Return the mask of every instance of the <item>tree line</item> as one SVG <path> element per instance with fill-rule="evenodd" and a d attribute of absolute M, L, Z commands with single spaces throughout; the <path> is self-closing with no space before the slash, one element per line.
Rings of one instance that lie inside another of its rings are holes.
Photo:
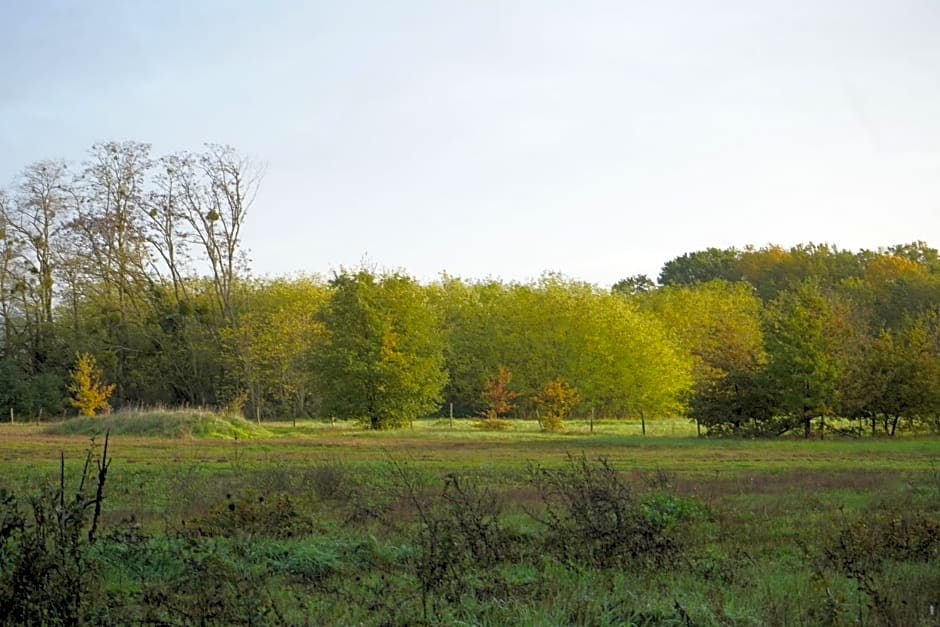
<path fill-rule="evenodd" d="M 261 181 L 263 166 L 225 146 L 206 146 L 202 152 L 154 156 L 146 143 L 94 144 L 80 165 L 53 160 L 30 164 L 0 195 L 0 316 L 3 326 L 0 360 L 0 408 L 22 417 L 62 416 L 67 410 L 67 382 L 79 356 L 92 354 L 114 389 L 112 406 L 189 405 L 234 407 L 255 419 L 316 416 L 357 417 L 375 429 L 403 426 L 416 417 L 453 412 L 459 416 L 533 416 L 558 427 L 567 415 L 650 419 L 685 414 L 710 434 L 772 435 L 848 429 L 894 434 L 898 428 L 940 429 L 940 256 L 923 242 L 855 253 L 824 245 L 707 250 L 689 253 L 666 262 L 659 277 L 631 276 L 607 290 L 552 273 L 530 282 L 476 281 L 447 276 L 425 285 L 403 272 L 340 268 L 328 281 L 317 277 L 254 279 L 242 243 L 242 230 Z"/>

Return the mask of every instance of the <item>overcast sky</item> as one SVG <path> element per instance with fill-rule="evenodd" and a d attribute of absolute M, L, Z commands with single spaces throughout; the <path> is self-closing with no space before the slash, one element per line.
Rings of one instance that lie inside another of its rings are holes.
<path fill-rule="evenodd" d="M 445 1 L 306 2 L 299 0 L 0 0 L 0 185 L 7 185 L 26 164 L 54 156 L 80 163 L 93 142 L 135 140 L 153 143 L 154 154 L 199 149 L 204 142 L 227 143 L 267 164 L 267 174 L 244 233 L 256 274 L 323 273 L 367 259 L 381 267 L 402 268 L 426 281 L 444 272 L 470 278 L 529 279 L 548 269 L 604 285 L 638 272 L 656 276 L 663 262 L 682 253 L 709 247 L 826 242 L 853 249 L 920 240 L 940 246 L 940 2 L 933 0 L 548 1 Z"/>

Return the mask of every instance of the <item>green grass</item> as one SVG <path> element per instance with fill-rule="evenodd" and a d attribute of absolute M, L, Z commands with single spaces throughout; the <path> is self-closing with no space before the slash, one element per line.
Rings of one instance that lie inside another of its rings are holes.
<path fill-rule="evenodd" d="M 178 615 L 146 614 L 146 600 L 169 594 L 174 606 L 201 616 L 221 597 L 229 609 L 215 623 L 235 623 L 256 611 L 258 624 L 304 623 L 407 624 L 424 620 L 419 566 L 424 550 L 421 517 L 402 482 L 405 476 L 429 511 L 445 512 L 444 483 L 451 473 L 483 488 L 504 506 L 498 522 L 515 544 L 510 556 L 485 569 L 466 564 L 454 573 L 455 592 L 437 591 L 430 596 L 432 622 L 447 624 L 860 624 L 931 624 L 925 608 L 938 599 L 939 568 L 933 562 L 899 559 L 893 554 L 869 572 L 870 583 L 892 593 L 879 607 L 858 583 L 823 558 L 845 527 L 870 518 L 872 530 L 901 529 L 911 534 L 910 546 L 930 546 L 930 520 L 940 520 L 940 439 L 931 437 L 746 440 L 697 438 L 687 421 L 650 421 L 644 437 L 635 421 L 613 421 L 571 422 L 565 434 L 541 434 L 535 421 L 514 421 L 508 431 L 480 431 L 468 420 L 430 419 L 398 431 L 371 432 L 354 421 L 267 422 L 261 426 L 215 415 L 169 412 L 128 413 L 60 424 L 0 424 L 0 487 L 17 492 L 24 504 L 45 485 L 57 485 L 60 452 L 65 454 L 67 483 L 74 484 L 93 434 L 98 452 L 103 430 L 110 428 L 113 461 L 106 486 L 101 538 L 93 558 L 106 561 L 103 597 L 120 604 L 126 622 L 187 622 Z M 535 517 L 542 503 L 530 479 L 534 468 L 560 470 L 582 454 L 590 461 L 605 457 L 636 493 L 686 505 L 693 515 L 675 529 L 681 534 L 682 560 L 656 569 L 573 567 L 554 558 L 541 545 L 546 529 Z M 904 516 L 924 518 L 926 527 L 889 526 Z M 302 535 L 284 537 L 292 523 Z M 879 534 L 871 546 L 889 546 Z"/>

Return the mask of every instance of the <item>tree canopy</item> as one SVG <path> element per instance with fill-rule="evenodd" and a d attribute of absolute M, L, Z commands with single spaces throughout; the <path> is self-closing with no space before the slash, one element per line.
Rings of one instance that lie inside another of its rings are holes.
<path fill-rule="evenodd" d="M 833 421 L 855 421 L 872 432 L 893 434 L 899 429 L 940 429 L 940 253 L 922 241 L 852 252 L 830 244 L 703 249 L 666 260 L 656 282 L 641 274 L 630 275 L 606 289 L 552 272 L 526 283 L 446 277 L 424 285 L 405 273 L 341 269 L 330 282 L 311 276 L 254 279 L 242 242 L 262 179 L 263 165 L 226 146 L 207 145 L 202 151 L 155 155 L 148 143 L 105 142 L 93 145 L 80 164 L 50 159 L 28 165 L 0 194 L 0 410 L 38 419 L 74 413 L 75 355 L 85 355 L 109 390 L 112 406 L 174 404 L 238 407 L 255 419 L 316 416 L 357 417 L 373 428 L 400 427 L 419 417 L 452 410 L 457 416 L 479 416 L 493 407 L 485 392 L 501 379 L 501 394 L 514 400 L 499 416 L 535 418 L 536 413 L 641 418 L 686 415 L 711 435 L 825 434 Z"/>
<path fill-rule="evenodd" d="M 318 315 L 324 329 L 322 341 L 316 351 L 314 364 L 321 387 L 323 410 L 328 414 L 340 417 L 365 419 L 372 429 L 400 427 L 412 420 L 434 412 L 440 405 L 442 388 L 447 381 L 437 312 L 428 305 L 427 295 L 414 280 L 400 273 L 393 273 L 377 276 L 370 271 L 362 269 L 355 272 L 342 271 L 331 282 L 331 295 Z"/>

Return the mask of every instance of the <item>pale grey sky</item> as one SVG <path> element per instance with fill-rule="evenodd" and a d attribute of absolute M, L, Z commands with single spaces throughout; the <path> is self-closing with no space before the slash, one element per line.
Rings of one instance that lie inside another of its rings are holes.
<path fill-rule="evenodd" d="M 636 272 L 655 276 L 668 258 L 705 247 L 826 242 L 852 249 L 919 240 L 940 246 L 940 2 L 929 0 L 530 1 L 424 1 L 303 2 L 299 0 L 0 0 L 0 186 L 9 183 L 23 166 L 49 156 L 81 161 L 92 142 L 112 140 L 150 141 L 156 154 L 199 147 L 205 142 L 227 143 L 267 163 L 267 176 L 244 233 L 256 274 L 319 273 L 368 258 L 380 266 L 403 268 L 425 280 L 444 272 L 474 278 L 528 279 L 550 269 L 604 285 Z"/>

